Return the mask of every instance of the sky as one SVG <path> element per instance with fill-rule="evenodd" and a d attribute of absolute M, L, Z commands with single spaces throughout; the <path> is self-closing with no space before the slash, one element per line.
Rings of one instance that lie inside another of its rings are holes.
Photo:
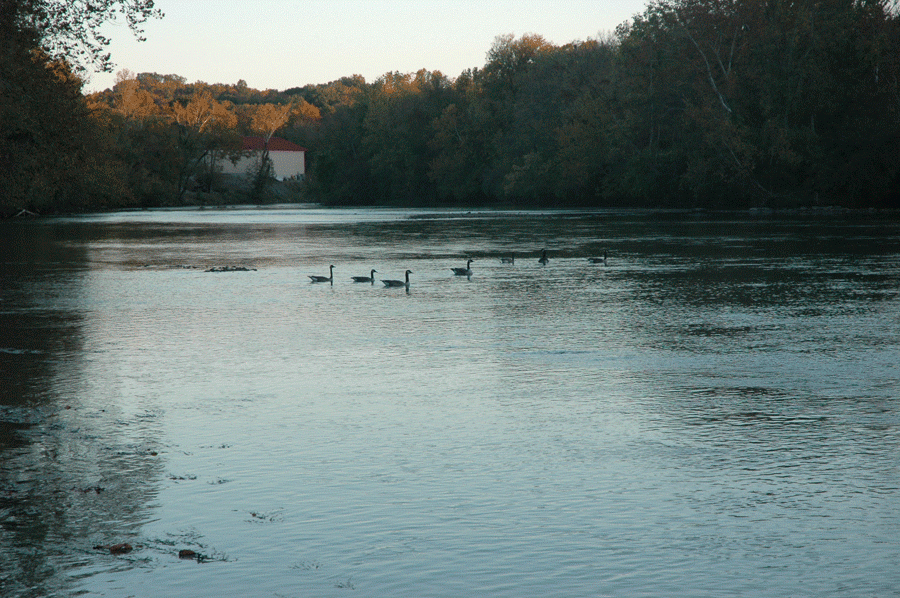
<path fill-rule="evenodd" d="M 645 8 L 648 0 L 242 0 L 155 0 L 165 17 L 144 24 L 145 42 L 138 42 L 123 21 L 106 25 L 102 32 L 112 39 L 109 49 L 116 67 L 113 73 L 92 73 L 85 89 L 86 93 L 113 87 L 118 70 L 180 75 L 190 82 L 235 84 L 242 79 L 252 88 L 280 90 L 328 82 L 359 73 L 370 83 L 389 71 L 409 73 L 424 69 L 455 78 L 466 69 L 485 66 L 487 53 L 498 35 L 535 33 L 557 46 L 607 34 Z"/>

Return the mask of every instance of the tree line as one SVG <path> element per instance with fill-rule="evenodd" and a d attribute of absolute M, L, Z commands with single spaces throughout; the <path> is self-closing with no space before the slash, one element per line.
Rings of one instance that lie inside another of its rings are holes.
<path fill-rule="evenodd" d="M 451 78 L 437 71 L 390 72 L 369 83 L 359 76 L 279 91 L 250 89 L 242 80 L 234 85 L 191 83 L 176 75 L 119 73 L 114 88 L 84 97 L 77 70 L 37 42 L 39 36 L 20 23 L 11 29 L 19 35 L 0 58 L 0 85 L 17 91 L 0 99 L 0 183 L 6 191 L 0 209 L 42 211 L 181 204 L 217 191 L 223 181 L 213 165 L 236 155 L 241 135 L 281 136 L 309 148 L 302 199 L 333 205 L 483 205 L 515 207 L 782 207 L 808 205 L 900 208 L 900 22 L 896 3 L 886 0 L 652 0 L 644 11 L 606 36 L 557 46 L 535 34 L 498 36 L 486 56 L 486 63 Z"/>

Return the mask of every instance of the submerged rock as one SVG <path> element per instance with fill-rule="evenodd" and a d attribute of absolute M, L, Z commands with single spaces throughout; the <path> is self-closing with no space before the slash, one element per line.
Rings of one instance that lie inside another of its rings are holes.
<path fill-rule="evenodd" d="M 203 554 L 190 549 L 183 549 L 178 552 L 178 558 L 186 560 L 195 560 L 199 563 L 201 563 L 208 560 L 210 558 Z"/>
<path fill-rule="evenodd" d="M 126 543 L 119 543 L 112 545 L 100 545 L 94 546 L 94 550 L 108 550 L 112 554 L 125 554 L 130 552 L 134 549 L 130 544 Z"/>

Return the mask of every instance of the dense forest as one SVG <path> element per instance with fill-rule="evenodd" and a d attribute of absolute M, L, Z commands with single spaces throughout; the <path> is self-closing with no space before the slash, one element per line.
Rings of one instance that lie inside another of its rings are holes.
<path fill-rule="evenodd" d="M 22 11 L 42 4 L 37 0 L 0 0 L 0 90 L 0 214 L 40 213 L 227 201 L 265 201 L 265 184 L 254 185 L 249 195 L 231 194 L 215 161 L 236 156 L 241 135 L 276 135 L 308 147 L 306 181 L 295 189 L 290 199 L 337 205 L 484 205 L 514 207 L 616 207 L 721 208 L 821 206 L 900 208 L 900 10 L 889 0 L 652 0 L 643 13 L 605 37 L 555 46 L 536 34 L 497 37 L 483 64 L 451 78 L 440 72 L 388 73 L 370 83 L 355 75 L 325 84 L 261 91 L 238 84 L 190 83 L 176 75 L 120 71 L 113 89 L 84 96 L 77 63 L 61 57 Z M 138 17 L 149 18 L 153 2 L 142 0 Z"/>

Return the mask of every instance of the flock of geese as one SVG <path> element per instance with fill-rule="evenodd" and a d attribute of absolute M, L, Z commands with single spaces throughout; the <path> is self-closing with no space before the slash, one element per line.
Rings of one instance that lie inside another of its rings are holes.
<path fill-rule="evenodd" d="M 405 280 L 383 279 L 380 281 L 387 287 L 405 287 L 408 289 L 410 284 L 409 275 L 414 273 L 410 270 L 405 270 Z M 310 275 L 311 283 L 326 283 L 333 284 L 333 279 L 334 265 L 329 266 L 329 274 L 327 277 L 322 275 Z M 465 267 L 455 267 L 451 268 L 451 272 L 457 276 L 472 276 L 471 264 L 476 260 L 468 259 Z M 371 269 L 368 276 L 352 276 L 351 279 L 354 283 L 367 283 L 374 284 L 377 270 Z M 607 254 L 604 250 L 603 256 L 588 258 L 588 261 L 595 264 L 601 264 L 606 265 L 607 261 Z M 542 265 L 547 265 L 549 262 L 546 249 L 542 249 L 540 258 L 537 261 Z M 507 257 L 500 258 L 500 262 L 506 264 L 515 264 L 515 253 Z"/>

